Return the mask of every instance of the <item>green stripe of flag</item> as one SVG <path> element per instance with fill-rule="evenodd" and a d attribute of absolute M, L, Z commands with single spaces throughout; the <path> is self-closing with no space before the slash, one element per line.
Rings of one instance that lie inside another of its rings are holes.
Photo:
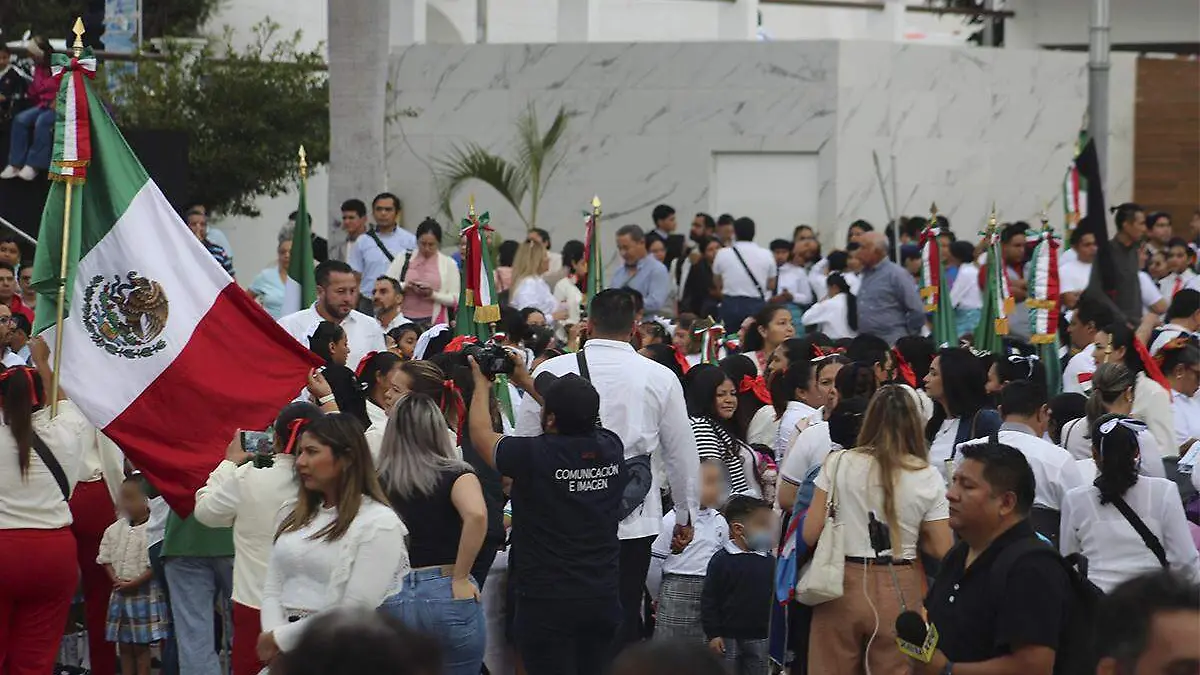
<path fill-rule="evenodd" d="M 127 209 L 135 196 L 149 180 L 148 175 L 127 144 L 100 101 L 93 94 L 90 83 L 86 83 L 88 106 L 91 125 L 92 160 L 87 173 L 87 183 L 73 186 L 70 230 L 68 244 L 66 285 L 68 306 L 63 316 L 69 314 L 69 304 L 78 262 L 107 235 Z M 66 189 L 65 183 L 55 182 L 51 186 L 43 212 L 34 262 L 32 283 L 38 295 L 34 332 L 38 333 L 55 324 L 62 250 Z M 55 131 L 56 135 L 63 134 L 60 126 Z"/>
<path fill-rule="evenodd" d="M 299 286 L 299 310 L 308 307 L 316 300 L 315 265 L 311 233 L 311 225 L 306 205 L 306 181 L 302 177 L 299 188 L 299 202 L 293 236 L 288 273 L 289 278 Z"/>

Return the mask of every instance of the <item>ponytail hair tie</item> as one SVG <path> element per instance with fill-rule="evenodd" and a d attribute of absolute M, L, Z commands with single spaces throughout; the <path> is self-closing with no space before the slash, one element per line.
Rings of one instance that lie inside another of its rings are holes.
<path fill-rule="evenodd" d="M 674 360 L 680 367 L 682 373 L 686 374 L 691 367 L 687 360 L 686 356 L 682 350 L 676 345 L 671 345 L 672 352 Z"/>
<path fill-rule="evenodd" d="M 360 360 L 354 372 L 356 378 L 360 378 L 366 366 L 371 359 L 380 352 L 375 351 L 370 351 Z"/>
<path fill-rule="evenodd" d="M 460 389 L 453 379 L 448 378 L 442 381 L 442 392 L 440 406 L 443 412 L 452 405 L 456 414 L 456 435 L 459 445 L 461 445 L 463 423 L 466 415 L 466 408 L 464 398 Z"/>
<path fill-rule="evenodd" d="M 893 347 L 891 351 L 896 362 L 897 366 L 897 372 L 905 384 L 915 389 L 917 385 L 916 380 L 915 373 L 910 365 L 897 348 Z"/>
<path fill-rule="evenodd" d="M 16 373 L 21 373 L 27 381 L 29 388 L 29 392 L 31 407 L 36 407 L 42 403 L 38 395 L 33 376 L 34 369 L 27 366 L 14 366 L 6 369 L 0 372 L 0 383 L 4 383 Z"/>
<path fill-rule="evenodd" d="M 288 440 L 283 450 L 283 454 L 293 454 L 296 443 L 304 427 L 310 423 L 309 418 L 301 417 L 292 420 L 288 424 L 288 429 L 289 433 Z"/>

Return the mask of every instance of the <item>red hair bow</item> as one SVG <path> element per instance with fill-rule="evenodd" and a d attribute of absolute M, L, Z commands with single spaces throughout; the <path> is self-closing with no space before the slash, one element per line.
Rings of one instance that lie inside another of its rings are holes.
<path fill-rule="evenodd" d="M 39 399 L 33 376 L 34 369 L 27 366 L 14 366 L 6 369 L 0 372 L 0 383 L 7 381 L 14 373 L 19 372 L 23 374 L 27 381 L 29 387 L 31 406 L 35 407 L 43 402 Z"/>
<path fill-rule="evenodd" d="M 302 417 L 292 420 L 288 425 L 289 435 L 288 440 L 283 450 L 283 454 L 292 454 L 295 448 L 295 444 L 299 437 L 303 428 L 309 424 L 310 420 Z"/>
<path fill-rule="evenodd" d="M 751 392 L 755 394 L 756 398 L 766 405 L 771 405 L 772 403 L 770 392 L 765 380 L 762 375 L 752 378 L 747 375 L 742 378 L 738 385 L 737 389 L 739 394 Z"/>
<path fill-rule="evenodd" d="M 380 352 L 374 351 L 370 351 L 360 360 L 354 372 L 356 378 L 360 378 L 366 366 L 370 359 L 377 355 Z"/>
<path fill-rule="evenodd" d="M 452 405 L 456 414 L 456 438 L 461 446 L 462 428 L 465 421 L 466 411 L 464 398 L 460 389 L 452 379 L 445 379 L 442 384 L 443 389 L 440 404 L 443 412 Z"/>
<path fill-rule="evenodd" d="M 903 382 L 914 389 L 917 387 L 916 376 L 911 366 L 903 356 L 899 350 L 894 347 L 891 350 L 897 365 L 897 372 Z"/>
<path fill-rule="evenodd" d="M 843 354 L 845 353 L 845 348 L 839 347 L 832 347 L 824 350 L 819 344 L 812 343 L 811 348 L 815 355 L 810 359 L 815 361 L 824 359 L 833 356 Z"/>
<path fill-rule="evenodd" d="M 471 344 L 479 342 L 474 336 L 464 335 L 455 337 L 451 340 L 443 350 L 446 353 L 456 353 L 461 352 L 465 344 Z"/>

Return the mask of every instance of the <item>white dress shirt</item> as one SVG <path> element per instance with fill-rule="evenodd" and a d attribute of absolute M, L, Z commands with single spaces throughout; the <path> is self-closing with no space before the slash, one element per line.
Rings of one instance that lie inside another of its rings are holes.
<path fill-rule="evenodd" d="M 1143 307 L 1143 313 L 1149 313 L 1152 306 L 1163 300 L 1163 296 L 1157 285 L 1149 274 L 1144 271 L 1139 271 L 1138 276 L 1139 281 L 1141 298 Z"/>
<path fill-rule="evenodd" d="M 194 515 L 201 524 L 212 528 L 232 527 L 235 552 L 232 597 L 235 602 L 256 609 L 261 607 L 263 586 L 266 578 L 268 562 L 275 536 L 278 513 L 283 505 L 296 499 L 298 488 L 294 470 L 294 456 L 276 453 L 272 467 L 256 468 L 251 462 L 238 466 L 229 461 L 222 461 L 211 473 L 206 484 L 196 492 Z"/>
<path fill-rule="evenodd" d="M 1095 345 L 1090 343 L 1086 347 L 1072 357 L 1065 368 L 1062 381 L 1064 393 L 1080 393 L 1086 395 L 1091 391 L 1090 377 L 1080 382 L 1080 375 L 1092 375 L 1097 367 L 1094 358 Z"/>
<path fill-rule="evenodd" d="M 386 349 L 382 328 L 374 317 L 368 316 L 352 309 L 348 316 L 339 323 L 347 334 L 349 353 L 346 365 L 353 370 L 370 351 L 380 352 Z M 314 305 L 281 318 L 278 323 L 290 335 L 306 348 L 309 348 L 309 340 L 323 318 L 317 311 Z"/>
<path fill-rule="evenodd" d="M 1179 446 L 1175 439 L 1175 427 L 1171 393 L 1144 372 L 1138 372 L 1135 378 L 1134 398 L 1130 415 L 1145 422 L 1153 436 L 1159 451 L 1163 457 L 1179 457 Z"/>
<path fill-rule="evenodd" d="M 336 507 L 321 508 L 312 521 L 299 529 L 279 536 L 271 550 L 263 592 L 260 617 L 262 632 L 272 632 L 279 649 L 286 652 L 295 648 L 301 638 L 310 614 L 340 605 L 375 610 L 387 598 L 401 590 L 404 576 L 411 571 L 405 541 L 407 529 L 392 508 L 365 497 L 358 513 L 345 534 L 339 540 L 311 539 L 313 535 L 336 519 Z M 303 616 L 298 621 L 290 621 L 289 616 Z"/>
<path fill-rule="evenodd" d="M 729 539 L 729 530 L 727 522 L 717 510 L 710 508 L 701 508 L 694 523 L 694 534 L 692 542 L 679 554 L 671 553 L 671 542 L 676 519 L 673 511 L 663 517 L 660 533 L 651 546 L 651 553 L 654 558 L 662 560 L 662 573 L 691 576 L 705 576 L 710 559 Z"/>
<path fill-rule="evenodd" d="M 1064 555 L 1080 552 L 1088 559 L 1088 579 L 1107 593 L 1126 580 L 1161 569 L 1160 563 L 1133 527 L 1112 504 L 1100 505 L 1098 488 L 1086 484 L 1067 493 L 1061 516 L 1059 547 Z M 1162 543 L 1169 566 L 1194 583 L 1200 579 L 1200 556 L 1190 533 L 1175 482 L 1160 478 L 1140 477 L 1122 498 Z"/>
<path fill-rule="evenodd" d="M 599 393 L 601 424 L 621 438 L 626 458 L 661 453 L 676 508 L 676 516 L 679 524 L 697 520 L 699 461 L 695 441 L 679 381 L 669 369 L 638 354 L 629 343 L 592 337 L 584 345 L 590 380 Z M 660 481 L 655 477 L 645 502 L 621 523 L 618 532 L 622 540 L 658 536 L 662 514 Z M 531 395 L 522 399 L 517 416 L 515 436 L 536 436 L 542 434 L 541 407 Z M 533 373 L 535 379 L 542 371 L 558 375 L 578 372 L 577 354 L 567 354 L 544 361 Z"/>
<path fill-rule="evenodd" d="M 966 310 L 983 308 L 982 293 L 978 283 L 979 268 L 973 263 L 964 263 L 959 266 L 958 272 L 950 291 L 950 297 L 953 308 Z"/>
<path fill-rule="evenodd" d="M 817 325 L 817 329 L 833 340 L 856 337 L 857 331 L 849 326 L 848 299 L 846 293 L 839 293 L 835 296 L 820 301 L 807 310 L 802 316 L 801 323 L 805 325 Z"/>
<path fill-rule="evenodd" d="M 364 434 L 373 460 L 378 467 L 384 434 L 388 421 L 388 413 L 368 397 L 365 403 L 368 419 L 370 423 Z"/>
<path fill-rule="evenodd" d="M 821 409 L 814 408 L 800 401 L 789 401 L 780 421 L 778 434 L 773 447 L 774 454 L 777 460 L 781 460 L 791 444 L 793 438 L 797 432 L 797 424 L 804 420 L 814 423 L 821 421 L 823 417 Z"/>
<path fill-rule="evenodd" d="M 786 263 L 778 268 L 776 293 L 781 294 L 785 292 L 792 294 L 792 303 L 805 307 L 811 306 L 814 301 L 812 288 L 809 282 L 807 269 L 790 263 Z"/>
<path fill-rule="evenodd" d="M 772 295 L 768 288 L 768 281 L 776 276 L 776 266 L 773 254 L 768 250 L 751 242 L 735 242 L 732 247 L 721 249 L 717 254 L 713 263 L 713 274 L 722 277 L 722 292 L 725 297 L 745 297 L 769 299 Z M 746 264 L 744 268 L 734 251 L 740 253 Z M 753 274 L 753 281 L 747 273 L 747 267 Z"/>
<path fill-rule="evenodd" d="M 0 460 L 5 468 L 0 471 L 0 529 L 31 529 L 46 530 L 64 528 L 72 523 L 71 512 L 58 484 L 37 453 L 30 450 L 28 471 L 24 477 L 18 469 L 18 447 L 9 427 L 0 427 Z M 72 401 L 61 401 L 57 417 L 51 419 L 49 406 L 33 414 L 33 429 L 43 440 L 64 471 L 70 490 L 74 488 L 80 471 L 81 457 L 86 442 L 92 441 L 92 428 Z"/>
<path fill-rule="evenodd" d="M 5 368 L 27 365 L 26 360 L 18 354 L 9 349 L 10 348 L 4 347 L 3 357 L 0 362 Z"/>
<path fill-rule="evenodd" d="M 1035 477 L 1035 505 L 1060 511 L 1067 492 L 1084 484 L 1073 457 L 1068 451 L 1033 434 L 1033 430 L 1024 425 L 1005 422 L 997 435 L 1001 443 L 1017 448 L 1026 457 Z M 989 441 L 986 437 L 965 442 L 959 446 L 983 444 Z"/>
<path fill-rule="evenodd" d="M 1176 286 L 1176 282 L 1178 279 L 1178 291 L 1188 287 L 1189 282 L 1197 275 L 1189 269 L 1185 269 L 1182 273 L 1168 273 L 1164 278 L 1159 281 L 1159 288 L 1162 295 L 1169 303 L 1177 291 Z"/>
<path fill-rule="evenodd" d="M 1090 278 L 1092 263 L 1084 263 L 1076 259 L 1070 260 L 1062 260 L 1059 265 L 1060 283 L 1060 292 L 1066 293 L 1071 292 L 1081 292 L 1087 288 Z"/>

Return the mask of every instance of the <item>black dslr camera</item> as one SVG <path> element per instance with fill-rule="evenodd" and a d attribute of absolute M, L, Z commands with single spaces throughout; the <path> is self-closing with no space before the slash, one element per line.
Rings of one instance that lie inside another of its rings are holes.
<path fill-rule="evenodd" d="M 475 359 L 479 366 L 482 373 L 490 378 L 499 374 L 510 375 L 515 371 L 515 365 L 506 348 L 494 341 L 490 340 L 484 344 L 468 343 L 463 346 L 462 353 Z"/>

